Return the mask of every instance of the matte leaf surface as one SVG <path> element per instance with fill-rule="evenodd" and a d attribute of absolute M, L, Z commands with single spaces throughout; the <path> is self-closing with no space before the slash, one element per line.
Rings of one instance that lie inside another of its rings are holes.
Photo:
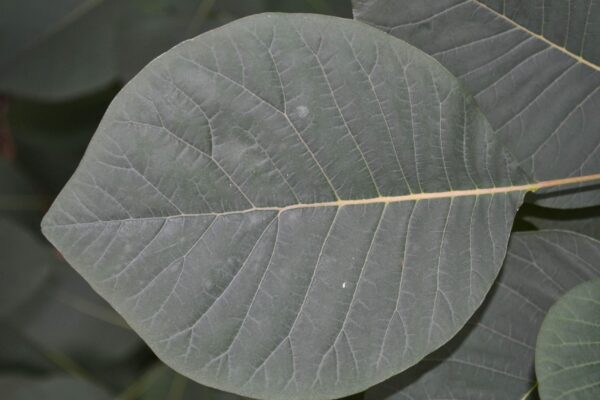
<path fill-rule="evenodd" d="M 526 172 L 536 181 L 590 174 L 600 170 L 600 78 L 600 3 L 596 1 L 566 1 L 430 0 L 418 1 L 354 0 L 354 14 L 356 19 L 373 25 L 416 46 L 436 58 L 455 75 L 473 94 L 500 139 L 512 153 Z M 541 204 L 559 208 L 592 206 L 600 203 L 599 185 L 588 185 L 579 190 L 562 191 L 560 196 L 543 197 L 536 200 Z"/>
<path fill-rule="evenodd" d="M 433 59 L 405 43 L 368 26 L 349 20 L 313 15 L 266 14 L 243 19 L 179 45 L 154 61 L 126 86 L 110 106 L 79 168 L 43 221 L 43 231 L 68 260 L 125 318 L 168 366 L 201 383 L 255 398 L 333 398 L 357 392 L 405 369 L 450 339 L 474 313 L 492 284 L 503 261 L 513 218 L 523 196 L 523 177 L 495 138 L 487 121 L 452 76 Z"/>
<path fill-rule="evenodd" d="M 537 340 L 535 352 L 535 365 L 536 373 L 539 383 L 539 392 L 542 400 L 563 399 L 591 399 L 600 398 L 600 280 L 594 280 L 580 285 L 566 293 L 549 311 L 541 327 Z M 598 258 L 594 262 L 599 265 Z"/>
<path fill-rule="evenodd" d="M 541 231 L 537 232 L 520 232 L 512 235 L 505 263 L 500 276 L 483 305 L 460 333 L 442 348 L 411 369 L 367 391 L 365 399 L 372 400 L 440 399 L 455 400 L 529 400 L 535 398 L 534 352 L 537 334 L 547 312 L 554 302 L 570 289 L 588 280 L 600 277 L 600 242 L 582 235 L 565 231 Z"/>

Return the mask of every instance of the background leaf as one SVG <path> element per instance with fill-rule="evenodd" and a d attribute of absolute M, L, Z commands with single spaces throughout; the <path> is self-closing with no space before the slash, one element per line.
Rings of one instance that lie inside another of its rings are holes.
<path fill-rule="evenodd" d="M 571 231 L 581 233 L 596 239 L 600 240 L 600 206 L 577 209 L 564 210 L 547 208 L 536 206 L 531 204 L 527 204 L 520 209 L 518 218 L 527 223 L 531 224 L 538 229 L 558 229 Z"/>
<path fill-rule="evenodd" d="M 68 101 L 104 89 L 117 82 L 126 82 L 151 60 L 179 42 L 238 18 L 267 10 L 277 11 L 337 13 L 350 18 L 351 8 L 348 0 L 306 0 L 290 2 L 281 0 L 56 0 L 51 3 L 44 0 L 4 0 L 0 6 L 0 93 L 41 101 Z"/>
<path fill-rule="evenodd" d="M 539 392 L 542 400 L 561 399 L 591 399 L 600 397 L 600 280 L 594 280 L 580 285 L 566 293 L 552 306 L 542 324 L 538 337 L 535 350 L 535 368 L 539 383 Z"/>
<path fill-rule="evenodd" d="M 195 400 L 199 399 L 222 400 L 243 400 L 245 398 L 200 385 L 178 374 L 162 364 L 158 364 L 149 370 L 144 377 L 141 388 L 139 389 L 140 395 L 135 397 L 141 400 L 158 400 L 174 398 L 181 400 Z M 126 400 L 130 397 L 123 397 Z"/>
<path fill-rule="evenodd" d="M 361 23 L 321 16 L 268 14 L 238 21 L 177 46 L 144 69 L 112 102 L 77 172 L 47 214 L 42 229 L 66 258 L 127 320 L 167 365 L 203 384 L 253 397 L 284 398 L 326 398 L 352 394 L 407 368 L 452 337 L 481 303 L 504 258 L 510 227 L 524 191 L 510 186 L 524 181 L 497 141 L 485 119 L 454 78 L 435 61 L 408 45 Z"/>
<path fill-rule="evenodd" d="M 47 255 L 48 249 L 24 228 L 13 222 L 0 218 L 0 243 L 7 247 L 0 254 L 0 320 L 32 296 L 49 276 L 50 266 Z M 29 265 L 25 269 L 23 265 Z"/>
<path fill-rule="evenodd" d="M 600 266 L 597 261 L 600 256 L 600 242 L 582 235 L 563 231 L 541 231 L 537 232 L 520 232 L 512 235 L 506 259 L 500 276 L 482 307 L 461 332 L 442 348 L 411 369 L 367 391 L 365 396 L 367 400 L 435 399 L 462 400 L 466 399 L 496 400 L 535 399 L 534 351 L 537 333 L 547 311 L 556 300 L 570 289 L 583 282 L 600 276 Z"/>
<path fill-rule="evenodd" d="M 373 25 L 416 46 L 436 58 L 455 75 L 473 94 L 498 136 L 519 162 L 520 166 L 537 181 L 597 173 L 600 169 L 600 115 L 597 111 L 600 100 L 600 68 L 597 38 L 600 25 L 600 6 L 594 1 L 590 1 L 584 6 L 577 2 L 546 2 L 542 5 L 535 1 L 503 2 L 492 0 L 427 0 L 416 2 L 408 0 L 354 0 L 354 14 L 356 19 Z M 561 208 L 593 206 L 600 203 L 600 186 L 587 184 L 580 190 L 551 190 L 552 196 L 537 196 L 537 203 L 547 206 Z M 531 33 L 526 29 L 544 34 L 551 42 Z"/>
<path fill-rule="evenodd" d="M 58 366 L 51 362 L 51 360 L 44 356 L 42 351 L 23 335 L 15 330 L 4 322 L 0 322 L 0 374 L 31 374 L 40 375 L 44 373 L 55 372 L 59 370 Z"/>
<path fill-rule="evenodd" d="M 13 221 L 30 228 L 31 231 L 38 232 L 39 221 L 43 215 L 43 211 L 47 208 L 50 202 L 50 198 L 45 198 L 40 193 L 40 189 L 12 162 L 0 157 L 0 219 L 4 219 Z"/>
<path fill-rule="evenodd" d="M 108 400 L 112 398 L 108 393 L 99 387 L 83 381 L 73 378 L 59 375 L 47 378 L 32 378 L 14 375 L 0 375 L 0 392 L 5 400 L 37 400 L 41 399 L 48 400 L 81 399 L 92 400 Z"/>
<path fill-rule="evenodd" d="M 69 266 L 56 260 L 52 266 L 52 274 L 42 289 L 16 312 L 4 319 L 7 323 L 44 351 L 66 356 L 80 364 L 89 367 L 101 364 L 105 364 L 123 359 L 141 345 L 139 339 L 115 313 L 89 287 Z"/>
<path fill-rule="evenodd" d="M 38 182 L 39 189 L 45 194 L 47 204 L 58 193 L 77 166 L 106 108 L 118 90 L 115 86 L 94 94 L 66 102 L 47 103 L 21 100 L 15 100 L 11 101 L 9 119 L 15 142 L 17 157 L 16 163 L 33 181 Z M 40 225 L 38 217 L 36 225 Z"/>
<path fill-rule="evenodd" d="M 122 7 L 118 5 L 126 3 L 110 0 L 58 0 L 50 2 L 43 0 L 4 0 L 0 6 L 0 92 L 47 100 L 59 100 L 92 92 L 108 85 L 115 79 L 118 68 L 115 56 L 116 34 L 115 24 Z"/>

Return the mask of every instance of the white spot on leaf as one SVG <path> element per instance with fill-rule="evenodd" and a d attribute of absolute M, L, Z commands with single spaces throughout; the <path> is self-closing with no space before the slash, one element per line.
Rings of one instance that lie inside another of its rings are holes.
<path fill-rule="evenodd" d="M 301 105 L 301 106 L 296 107 L 296 112 L 299 118 L 305 118 L 309 113 L 309 109 L 305 106 Z"/>

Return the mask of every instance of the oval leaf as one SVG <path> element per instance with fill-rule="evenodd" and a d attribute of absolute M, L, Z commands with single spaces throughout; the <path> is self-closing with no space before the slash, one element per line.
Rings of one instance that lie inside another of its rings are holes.
<path fill-rule="evenodd" d="M 568 290 L 588 280 L 600 277 L 600 241 L 578 234 L 564 231 L 518 232 L 512 235 L 501 274 L 483 305 L 460 333 L 442 348 L 428 356 L 425 360 L 409 370 L 367 391 L 365 396 L 367 400 L 444 399 L 453 400 L 499 400 L 516 399 L 529 400 L 535 398 L 534 348 L 537 334 L 548 309 Z"/>
<path fill-rule="evenodd" d="M 177 46 L 151 63 L 116 97 L 103 120 L 82 163 L 45 218 L 42 230 L 67 259 L 126 319 L 169 366 L 200 383 L 252 397 L 296 399 L 338 397 L 361 390 L 411 366 L 452 337 L 479 306 L 497 274 L 504 257 L 512 221 L 523 196 L 522 177 L 496 140 L 488 123 L 454 78 L 433 59 L 403 42 L 363 24 L 343 19 L 310 15 L 265 14 L 240 20 Z"/>
<path fill-rule="evenodd" d="M 535 367 L 539 385 L 539 392 L 542 400 L 563 399 L 593 399 L 600 398 L 600 280 L 595 280 L 582 284 L 571 290 L 557 301 L 549 311 L 541 327 L 537 340 L 535 351 Z"/>

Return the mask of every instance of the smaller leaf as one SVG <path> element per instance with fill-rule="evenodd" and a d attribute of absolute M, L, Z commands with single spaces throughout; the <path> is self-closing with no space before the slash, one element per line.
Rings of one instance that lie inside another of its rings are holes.
<path fill-rule="evenodd" d="M 535 352 L 535 365 L 539 386 L 539 392 L 542 400 L 563 399 L 600 399 L 600 280 L 594 280 L 582 284 L 569 291 L 552 306 L 542 324 L 537 341 Z"/>

